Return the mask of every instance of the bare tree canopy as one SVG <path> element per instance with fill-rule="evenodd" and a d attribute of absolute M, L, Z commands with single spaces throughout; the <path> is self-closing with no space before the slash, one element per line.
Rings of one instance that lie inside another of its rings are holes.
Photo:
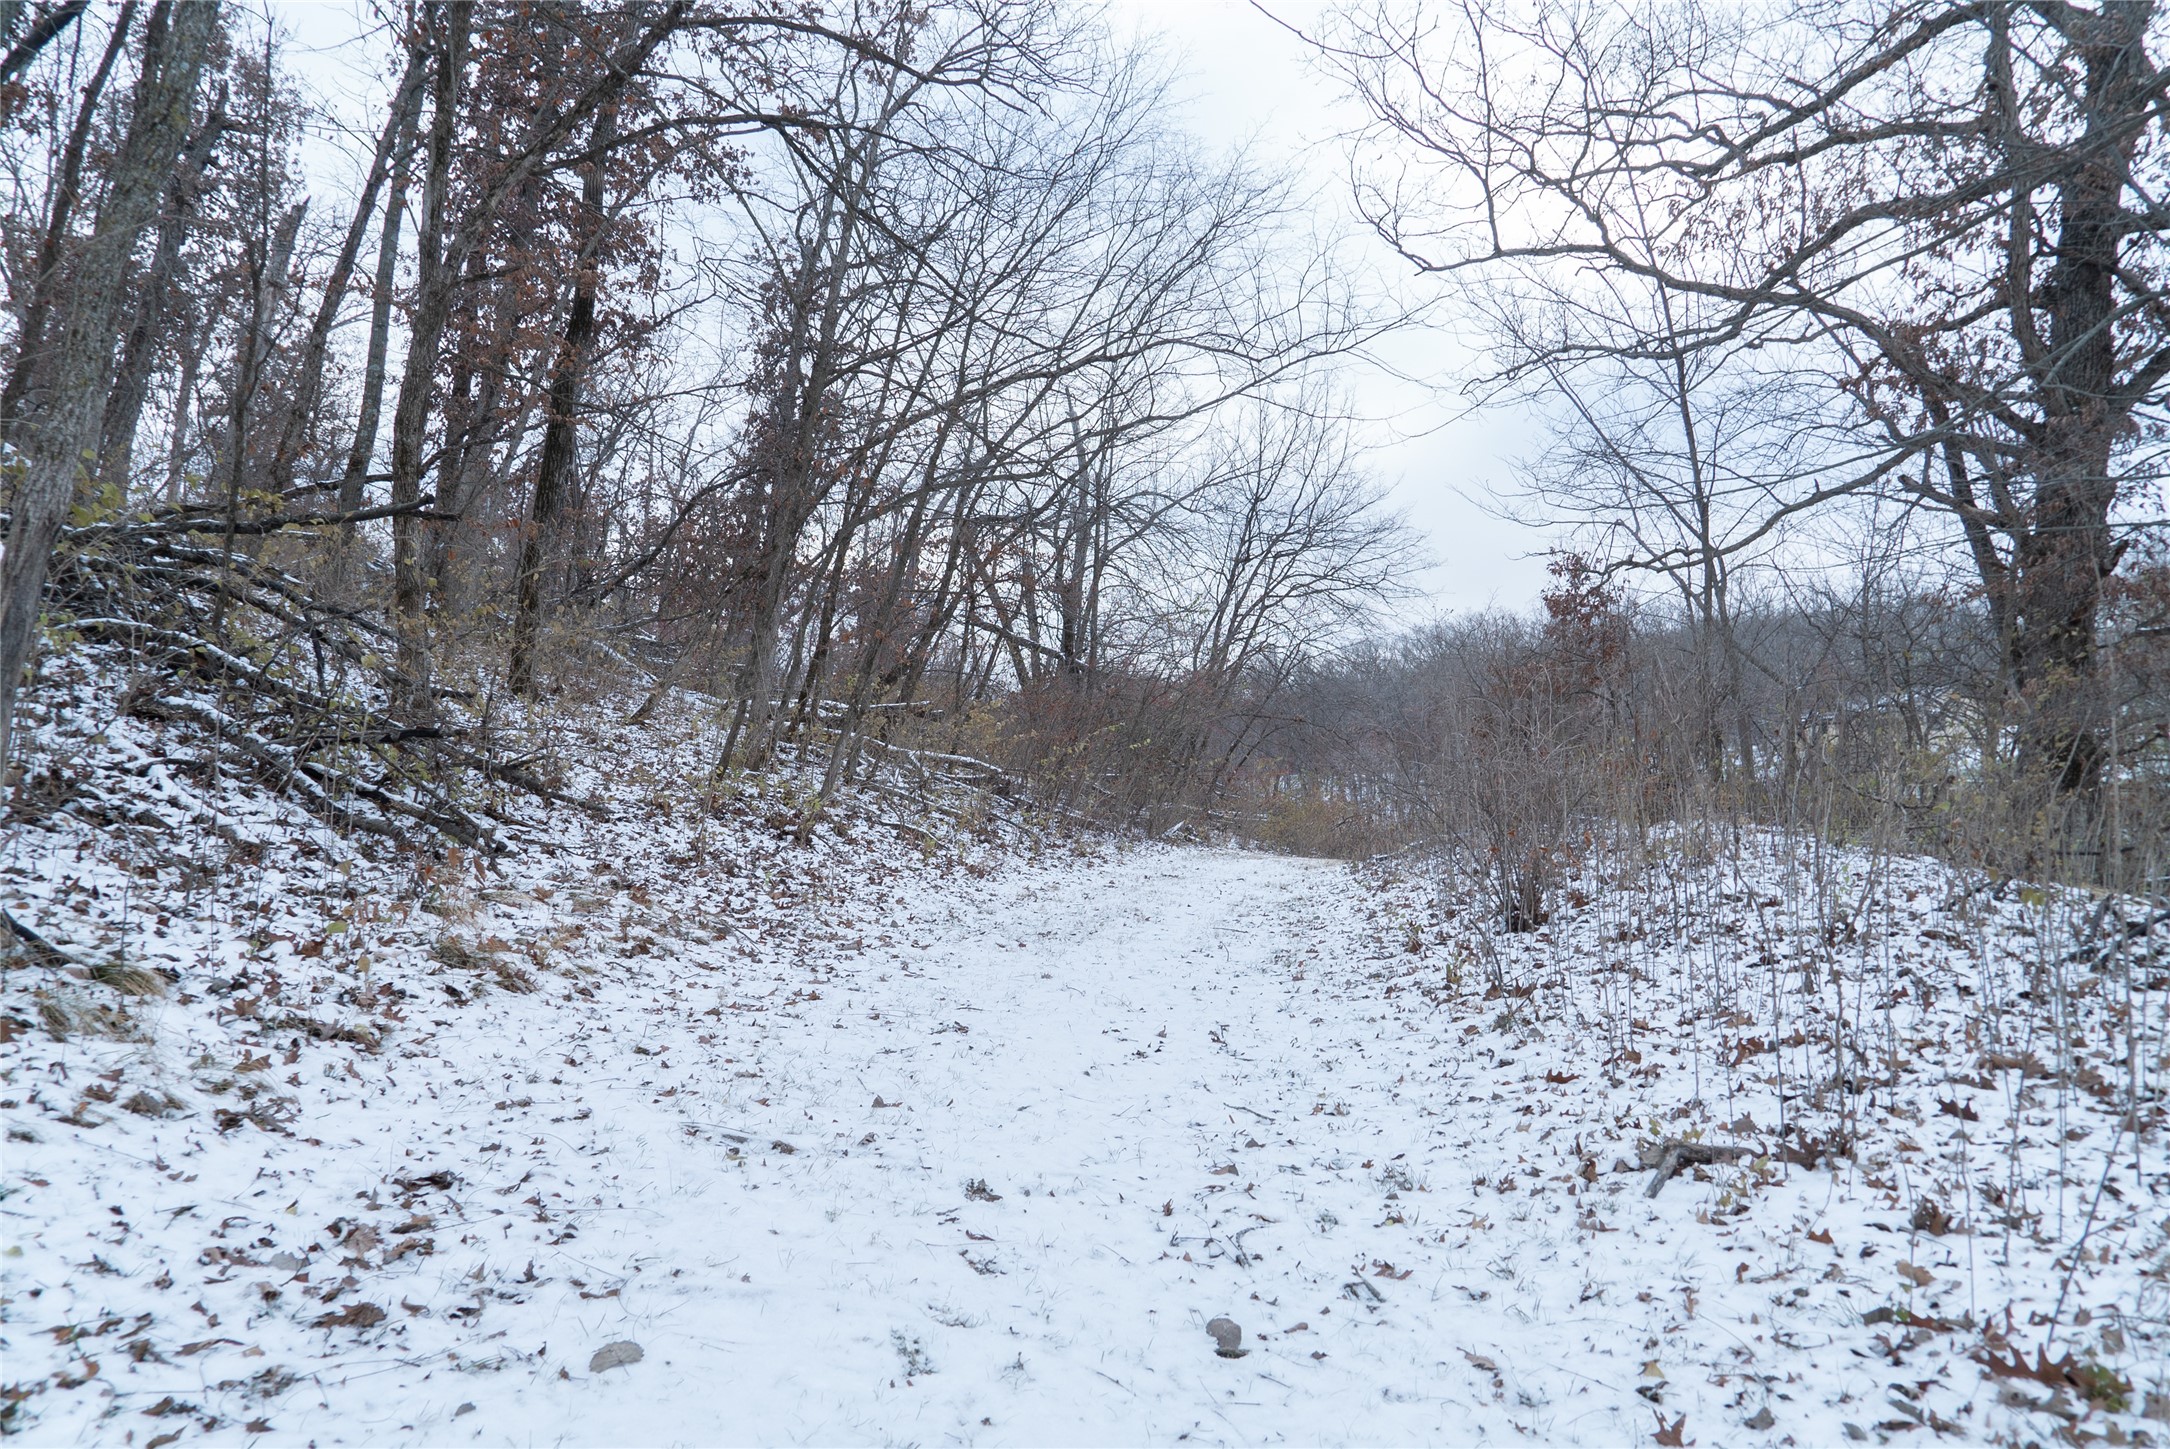
<path fill-rule="evenodd" d="M 2123 552 L 2120 505 L 2156 480 L 2170 337 L 2165 331 L 2164 23 L 2151 4 L 1683 5 L 1382 7 L 1345 13 L 1317 43 L 1374 117 L 1359 193 L 1378 231 L 1412 264 L 1455 282 L 1498 322 L 1497 383 L 1632 371 L 1672 395 L 1669 446 L 1693 475 L 1685 497 L 1721 498 L 1729 527 L 1632 538 L 1631 562 L 1702 567 L 1755 548 L 1804 513 L 1877 492 L 1939 510 L 1963 542 L 2000 641 L 2007 684 L 2038 764 L 2072 790 L 2099 785 L 2105 754 L 2095 645 L 2104 586 Z M 1764 394 L 1726 461 L 1701 457 L 1698 429 L 1729 429 L 1687 406 L 1697 378 L 1742 391 L 1756 378 Z M 1626 420 L 1593 418 L 1590 435 L 1623 467 L 1627 451 L 1602 439 Z"/>

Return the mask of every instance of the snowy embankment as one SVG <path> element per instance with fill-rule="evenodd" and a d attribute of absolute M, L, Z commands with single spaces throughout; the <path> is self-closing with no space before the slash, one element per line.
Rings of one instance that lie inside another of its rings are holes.
<path fill-rule="evenodd" d="M 1430 888 L 1316 862 L 1176 847 L 1107 848 L 943 845 L 848 814 L 792 847 L 772 802 L 750 793 L 713 815 L 573 822 L 487 871 L 468 861 L 406 891 L 392 868 L 287 854 L 212 882 L 69 826 L 15 832 L 4 864 L 9 906 L 85 957 L 126 940 L 130 960 L 180 977 L 169 995 L 131 998 L 30 965 L 5 973 L 5 1410 L 33 1442 L 747 1443 L 752 1442 L 1800 1442 L 1939 1437 L 2162 1442 L 2168 1221 L 2159 1107 L 2140 1142 L 2090 1093 L 2050 1101 L 2022 1063 L 2001 1074 L 1959 980 L 2001 970 L 1995 911 L 1967 914 L 1980 957 L 1923 894 L 1915 1000 L 1879 1005 L 1908 1059 L 1884 1108 L 1792 1081 L 1816 1020 L 1710 1022 L 1755 934 L 1668 926 L 1652 873 L 1635 931 L 1598 883 L 1575 917 L 1485 963 Z M 1684 1171 L 1652 1197 L 1639 1157 L 1669 1138 L 1751 1144 L 1753 1157 Z M 2037 1350 L 2061 1301 L 2051 1358 L 2097 1377 L 1999 1378 L 1977 1361 Z M 2136 1007 L 2161 1054 L 2161 957 Z M 1208 1322 L 1240 1326 L 1236 1356 L 1218 1355 Z M 1802 1150 L 1844 1127 L 1850 1156 Z"/>

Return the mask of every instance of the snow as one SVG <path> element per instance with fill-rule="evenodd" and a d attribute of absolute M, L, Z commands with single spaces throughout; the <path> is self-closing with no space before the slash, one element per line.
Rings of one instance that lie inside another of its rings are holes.
<path fill-rule="evenodd" d="M 1757 902 L 1807 899 L 1782 841 L 1702 856 L 1684 847 L 1579 886 L 1585 900 L 1538 936 L 1502 937 L 1430 873 L 966 825 L 966 806 L 921 816 L 941 847 L 847 809 L 790 846 L 788 771 L 694 811 L 671 793 L 698 737 L 612 761 L 621 808 L 608 823 L 556 808 L 521 824 L 530 845 L 488 868 L 460 855 L 429 869 L 347 853 L 260 799 L 226 815 L 274 844 L 255 868 L 188 877 L 186 850 L 67 817 L 14 833 L 0 867 L 11 909 L 84 958 L 117 945 L 180 976 L 171 995 L 131 999 L 41 966 L 5 978 L 4 1375 L 13 1423 L 31 1443 L 707 1443 L 1640 1442 L 1795 1442 L 2169 1438 L 2170 1218 L 2159 1106 L 2122 1129 L 2112 1100 L 1980 1064 L 2006 1049 L 2078 1081 L 2087 1062 L 2052 1050 L 2014 1003 L 2049 897 L 1987 902 L 1932 863 L 1847 856 L 1852 920 L 1893 974 L 1824 993 L 1912 1056 L 1885 1086 L 1816 1083 L 1824 1008 L 1768 989 L 1825 935 Z M 2061 1299 L 2055 1344 L 2131 1383 L 2124 1411 L 1981 1367 L 1985 1325 L 2031 1355 Z M 2120 1004 L 2162 1081 L 2163 954 L 2142 939 L 2126 978 L 2060 1017 L 2079 1040 Z M 1640 1150 L 1702 1133 L 1756 1149 L 1742 1164 L 1684 1172 L 1650 1198 Z M 1802 1167 L 1779 1150 L 1846 1127 L 1854 1155 Z M 1238 1324 L 1242 1356 L 1219 1356 L 1208 1322 Z M 100 748 L 156 750 L 127 724 Z"/>

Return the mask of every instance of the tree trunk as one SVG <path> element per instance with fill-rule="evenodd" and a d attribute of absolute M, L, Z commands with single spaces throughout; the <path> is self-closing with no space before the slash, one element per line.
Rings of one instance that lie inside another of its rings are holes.
<path fill-rule="evenodd" d="M 2075 21 L 2070 33 L 2086 68 L 2082 107 L 2087 120 L 2072 169 L 2061 181 L 2056 270 L 2047 287 L 2052 335 L 2043 387 L 2046 417 L 2034 467 L 2033 516 L 2015 551 L 2015 681 L 2022 701 L 2022 758 L 2067 794 L 2097 790 L 2107 758 L 2096 676 L 2096 627 L 2103 582 L 2115 569 L 2118 555 L 2108 520 L 2117 492 L 2111 451 L 2130 410 L 2117 402 L 2117 271 L 2128 226 L 2123 209 L 2136 146 L 2149 121 L 2153 77 L 2143 46 L 2153 6 L 2111 5 Z"/>
<path fill-rule="evenodd" d="M 87 9 L 88 0 L 67 0 L 36 20 L 21 39 L 15 42 L 0 61 L 0 85 L 10 81 L 29 67 L 39 53 L 56 38 Z M 4 32 L 13 27 L 0 25 L 0 38 L 4 38 Z"/>
<path fill-rule="evenodd" d="M 99 478 L 125 486 L 131 465 L 135 437 L 148 393 L 152 368 L 169 326 L 188 221 L 199 196 L 203 174 L 226 126 L 223 90 L 202 127 L 189 144 L 167 190 L 154 260 L 144 281 L 135 319 L 123 343 L 113 385 L 104 405 L 98 469 Z"/>
<path fill-rule="evenodd" d="M 527 525 L 523 533 L 518 564 L 516 604 L 509 660 L 510 685 L 516 696 L 532 698 L 534 691 L 534 654 L 544 612 L 543 583 L 547 555 L 562 515 L 576 454 L 577 418 L 596 321 L 601 246 L 607 223 L 604 188 L 609 151 L 615 136 L 615 105 L 607 105 L 598 110 L 582 190 L 582 220 L 585 227 L 575 264 L 574 291 L 549 390 L 549 410 Z"/>
<path fill-rule="evenodd" d="M 427 68 L 423 54 L 410 52 L 409 63 L 376 146 L 369 171 L 340 250 L 326 281 L 311 327 L 302 347 L 297 373 L 270 468 L 272 489 L 283 493 L 292 486 L 296 460 L 317 409 L 330 336 L 349 287 L 378 197 L 419 111 Z M 390 206 L 396 210 L 397 193 L 404 181 L 403 157 Z M 381 351 L 378 366 L 381 397 Z M 395 239 L 398 224 L 391 222 Z"/>
<path fill-rule="evenodd" d="M 406 118 L 406 126 L 396 157 L 386 198 L 374 278 L 370 327 L 356 428 L 338 488 L 338 511 L 351 514 L 363 507 L 369 464 L 373 458 L 387 369 L 388 338 L 399 255 L 399 239 L 414 147 L 413 130 L 419 119 L 419 93 Z M 343 527 L 344 541 L 351 543 L 354 525 Z"/>
<path fill-rule="evenodd" d="M 446 257 L 444 244 L 454 142 L 467 55 L 470 10 L 465 4 L 439 4 L 433 37 L 432 111 L 422 212 L 417 233 L 418 267 L 416 304 L 409 325 L 409 344 L 392 426 L 391 506 L 412 510 L 420 503 L 428 417 L 437 361 L 462 260 Z M 397 638 L 397 664 L 406 697 L 398 703 L 408 709 L 427 709 L 430 685 L 429 649 L 423 612 L 426 588 L 419 557 L 420 523 L 408 512 L 393 516 L 393 581 L 392 620 Z"/>
<path fill-rule="evenodd" d="M 37 405 L 30 394 L 44 360 L 47 323 L 56 302 L 64 301 L 70 279 L 63 277 L 62 252 L 80 193 L 83 162 L 91 131 L 114 64 L 126 46 L 136 8 L 135 0 L 127 0 L 116 18 L 112 34 L 89 81 L 56 170 L 46 224 L 31 280 L 30 298 L 18 334 L 17 353 L 4 386 L 0 388 L 0 439 L 20 445 L 23 414 Z"/>
<path fill-rule="evenodd" d="M 31 653 L 52 551 L 98 440 L 105 383 L 113 357 L 132 253 L 139 237 L 156 219 L 159 201 L 187 136 L 191 109 L 220 10 L 215 3 L 165 2 L 154 10 L 146 33 L 141 72 L 127 134 L 111 166 L 108 191 L 93 234 L 75 267 L 40 381 L 43 402 L 23 417 L 28 462 L 0 569 L 0 769 L 7 759 L 16 691 Z"/>

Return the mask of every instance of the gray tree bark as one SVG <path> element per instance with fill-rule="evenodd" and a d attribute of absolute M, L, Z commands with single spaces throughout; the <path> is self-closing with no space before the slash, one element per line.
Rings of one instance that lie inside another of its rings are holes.
<path fill-rule="evenodd" d="M 130 277 L 129 260 L 142 233 L 156 221 L 161 197 L 188 134 L 192 106 L 220 11 L 214 0 L 162 1 L 150 16 L 131 123 L 112 166 L 105 200 L 71 280 L 41 372 L 41 403 L 23 414 L 27 464 L 0 569 L 0 763 L 8 758 L 18 684 L 30 659 L 51 555 L 98 443 L 105 390 Z"/>

